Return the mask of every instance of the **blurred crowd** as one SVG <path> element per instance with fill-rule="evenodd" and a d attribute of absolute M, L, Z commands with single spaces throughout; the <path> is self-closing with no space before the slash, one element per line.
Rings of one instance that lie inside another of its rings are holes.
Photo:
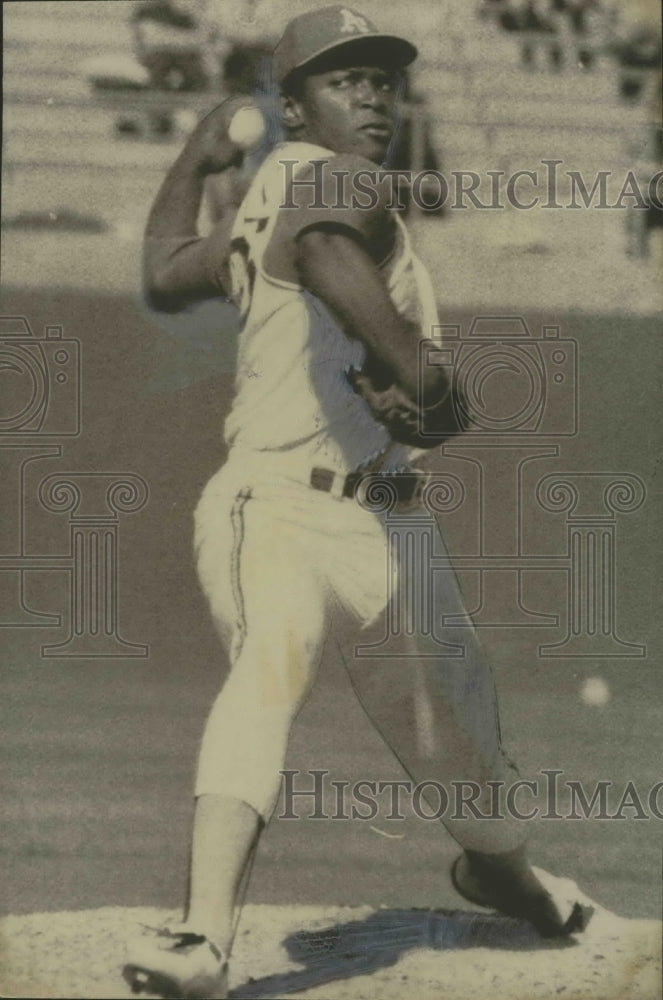
<path fill-rule="evenodd" d="M 118 119 L 117 129 L 120 134 L 148 137 L 168 136 L 173 132 L 177 116 L 169 97 L 179 94 L 213 93 L 228 96 L 244 93 L 253 94 L 268 86 L 271 47 L 259 41 L 239 44 L 231 40 L 229 32 L 223 32 L 223 12 L 218 4 L 209 0 L 144 0 L 134 6 L 130 19 L 133 67 L 108 72 L 105 60 L 99 63 L 99 73 L 90 72 L 93 85 L 98 91 L 117 91 L 129 87 L 146 91 L 158 99 L 144 112 L 126 113 Z M 158 95 L 165 97 L 159 107 Z"/>
<path fill-rule="evenodd" d="M 660 0 L 503 0 L 480 0 L 479 17 L 493 21 L 497 29 L 514 34 L 520 39 L 521 64 L 528 70 L 561 71 L 569 66 L 588 71 L 604 68 L 607 61 L 617 68 L 619 94 L 625 103 L 654 99 L 650 124 L 628 144 L 627 154 L 638 172 L 646 174 L 651 163 L 659 163 L 663 157 L 663 130 L 660 123 L 662 45 Z M 650 232 L 663 226 L 663 212 L 653 200 L 645 210 L 631 211 L 627 217 L 628 252 L 638 257 L 647 257 L 650 251 Z"/>
<path fill-rule="evenodd" d="M 484 0 L 479 10 L 482 16 L 492 18 L 505 31 L 518 34 L 521 40 L 522 63 L 529 68 L 549 68 L 559 70 L 569 64 L 591 68 L 605 36 L 609 14 L 601 0 Z"/>
<path fill-rule="evenodd" d="M 639 98 L 649 73 L 661 65 L 660 0 L 520 0 L 479 0 L 478 15 L 519 39 L 522 65 L 529 69 L 560 71 L 569 66 L 591 70 L 607 58 L 619 65 L 621 95 L 626 101 Z M 227 23 L 228 5 L 215 0 L 142 0 L 130 14 L 135 68 L 144 75 L 140 85 L 158 93 L 193 93 L 203 91 L 230 93 L 252 93 L 269 90 L 270 39 L 236 43 L 236 26 Z M 164 118 L 159 127 L 167 132 L 168 126 Z"/>
<path fill-rule="evenodd" d="M 523 65 L 528 68 L 560 70 L 567 66 L 578 66 L 589 71 L 604 57 L 614 59 L 620 68 L 620 91 L 624 99 L 636 99 L 643 90 L 646 72 L 659 68 L 661 60 L 661 29 L 659 0 L 635 0 L 625 3 L 614 0 L 481 0 L 479 11 L 481 17 L 491 19 L 504 31 L 517 34 L 521 41 L 521 57 Z"/>

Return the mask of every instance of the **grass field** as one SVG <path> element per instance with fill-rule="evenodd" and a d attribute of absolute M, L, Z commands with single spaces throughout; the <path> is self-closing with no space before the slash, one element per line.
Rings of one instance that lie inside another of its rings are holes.
<path fill-rule="evenodd" d="M 64 444 L 62 459 L 42 461 L 41 471 L 135 471 L 148 482 L 151 494 L 146 510 L 122 520 L 120 534 L 120 622 L 125 639 L 149 644 L 149 657 L 135 660 L 53 660 L 40 656 L 41 644 L 55 639 L 52 629 L 4 628 L 2 634 L 4 784 L 0 844 L 3 911 L 11 914 L 116 906 L 178 907 L 186 871 L 191 784 L 200 729 L 225 667 L 196 582 L 190 550 L 192 510 L 202 486 L 223 460 L 222 423 L 232 388 L 227 362 L 211 342 L 207 376 L 180 341 L 167 334 L 128 296 L 12 289 L 3 294 L 2 315 L 25 314 L 38 334 L 45 324 L 63 324 L 66 336 L 80 338 L 83 352 L 83 422 L 80 436 Z M 648 645 L 648 656 L 635 660 L 540 660 L 535 654 L 546 630 L 486 630 L 500 692 L 505 740 L 525 775 L 541 768 L 563 768 L 567 776 L 592 784 L 603 778 L 620 789 L 631 779 L 645 792 L 660 778 L 660 525 L 656 519 L 656 475 L 661 438 L 655 402 L 661 346 L 656 319 L 581 315 L 527 317 L 532 327 L 556 321 L 580 346 L 580 434 L 563 445 L 564 468 L 634 473 L 644 481 L 650 494 L 642 510 L 619 521 L 618 618 L 621 636 Z M 261 903 L 413 906 L 458 906 L 447 872 L 457 847 L 438 825 L 411 818 L 401 825 L 273 820 L 261 847 L 247 899 Z M 586 893 L 622 916 L 655 918 L 661 915 L 661 821 L 625 820 L 539 823 L 535 860 L 552 871 L 575 878 Z M 399 768 L 374 732 L 368 730 L 339 665 L 329 659 L 296 726 L 287 766 L 329 768 L 332 777 L 400 778 Z M 29 604 L 44 611 L 65 610 L 67 591 L 62 573 L 40 574 L 30 581 Z M 583 678 L 600 674 L 613 695 L 604 707 L 587 706 L 578 695 Z M 3 473 L 2 500 L 16 504 L 15 466 L 0 452 L 10 474 Z M 61 521 L 51 520 L 39 532 L 66 545 Z M 466 309 L 446 320 L 468 323 Z"/>

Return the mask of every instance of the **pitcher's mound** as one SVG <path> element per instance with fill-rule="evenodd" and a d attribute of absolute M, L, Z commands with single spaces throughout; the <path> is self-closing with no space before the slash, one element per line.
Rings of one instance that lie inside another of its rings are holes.
<path fill-rule="evenodd" d="M 435 1000 L 549 1000 L 655 1000 L 661 996 L 660 925 L 655 921 L 624 920 L 597 906 L 590 928 L 572 940 L 545 941 L 525 923 L 484 912 L 246 905 L 238 931 L 231 969 L 231 995 L 236 998 L 287 998 L 290 994 L 323 1000 L 401 1000 L 405 996 Z M 96 910 L 6 917 L 0 923 L 0 993 L 4 997 L 41 998 L 74 998 L 119 1000 L 133 996 L 121 975 L 126 938 L 141 931 L 141 924 L 156 925 L 180 915 L 155 908 L 106 908 Z"/>

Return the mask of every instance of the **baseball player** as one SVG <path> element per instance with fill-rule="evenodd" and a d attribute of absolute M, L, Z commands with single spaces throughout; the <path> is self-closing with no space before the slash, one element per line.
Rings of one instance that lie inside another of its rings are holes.
<path fill-rule="evenodd" d="M 386 529 L 387 510 L 395 508 L 417 532 L 427 483 L 411 464 L 425 446 L 457 431 L 451 394 L 441 367 L 429 366 L 420 374 L 419 347 L 437 322 L 432 286 L 397 213 L 389 208 L 392 192 L 382 179 L 365 187 L 386 156 L 393 134 L 399 74 L 418 54 L 407 40 L 380 32 L 364 15 L 345 6 L 309 10 L 289 23 L 274 53 L 273 72 L 280 89 L 285 140 L 261 164 L 238 211 L 201 239 L 196 228 L 205 177 L 240 164 L 243 149 L 229 138 L 230 122 L 246 101 L 223 105 L 200 123 L 165 180 L 149 216 L 145 246 L 145 284 L 153 305 L 175 311 L 195 301 L 231 293 L 242 316 L 235 398 L 225 426 L 228 459 L 205 487 L 195 513 L 195 547 L 199 577 L 231 667 L 206 723 L 198 766 L 189 889 L 184 922 L 133 941 L 125 971 L 134 988 L 187 997 L 226 997 L 229 956 L 242 879 L 276 801 L 292 722 L 309 693 L 326 639 L 334 633 L 362 706 L 414 781 L 474 780 L 483 791 L 476 805 L 486 805 L 490 781 L 507 781 L 515 773 L 502 752 L 492 679 L 450 566 L 433 595 L 438 610 L 465 623 L 446 630 L 444 648 L 419 627 L 406 634 L 400 655 L 359 659 L 354 644 L 383 633 L 389 602 L 411 584 L 413 567 L 391 562 Z M 545 936 L 581 931 L 588 915 L 574 900 L 556 899 L 527 862 L 524 825 L 512 819 L 473 819 L 442 819 L 463 850 L 452 871 L 456 888 L 471 901 L 529 919 Z M 341 192 L 339 177 L 356 181 L 362 174 L 364 198 Z"/>

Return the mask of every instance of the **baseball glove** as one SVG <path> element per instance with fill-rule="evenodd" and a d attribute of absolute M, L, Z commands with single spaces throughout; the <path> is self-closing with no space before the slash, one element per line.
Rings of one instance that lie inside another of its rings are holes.
<path fill-rule="evenodd" d="M 439 446 L 447 439 L 462 432 L 465 428 L 461 416 L 462 410 L 451 386 L 447 385 L 440 398 L 427 405 L 421 405 L 396 384 L 386 370 L 373 362 L 367 362 L 360 371 L 351 368 L 347 376 L 354 391 L 364 399 L 376 420 L 387 428 L 393 441 L 416 448 L 429 449 Z"/>

